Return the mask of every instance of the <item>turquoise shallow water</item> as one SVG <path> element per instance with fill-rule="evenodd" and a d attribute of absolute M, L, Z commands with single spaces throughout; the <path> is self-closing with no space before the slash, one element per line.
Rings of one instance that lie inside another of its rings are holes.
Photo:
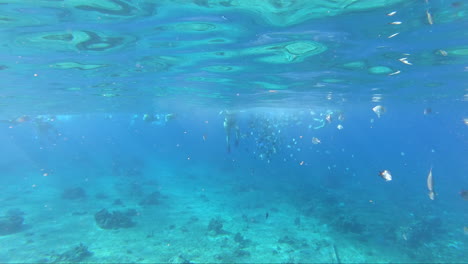
<path fill-rule="evenodd" d="M 357 1 L 186 1 L 112 0 L 28 1 L 0 0 L 0 146 L 0 263 L 409 263 L 467 263 L 468 244 L 467 85 L 468 58 L 467 19 L 468 5 L 462 1 L 432 1 L 367 0 Z"/>

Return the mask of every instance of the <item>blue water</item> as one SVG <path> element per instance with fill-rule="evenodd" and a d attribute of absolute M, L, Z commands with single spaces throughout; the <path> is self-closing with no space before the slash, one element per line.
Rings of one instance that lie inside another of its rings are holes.
<path fill-rule="evenodd" d="M 468 64 L 467 20 L 468 5 L 462 1 L 431 0 L 427 1 L 259 1 L 156 1 L 144 0 L 0 1 L 0 263 L 410 263 L 468 263 L 468 177 L 468 137 L 467 78 Z M 389 182 L 378 174 L 387 169 L 393 178 Z M 426 183 L 431 170 L 433 185 Z M 436 193 L 433 200 L 429 196 L 430 189 Z"/>

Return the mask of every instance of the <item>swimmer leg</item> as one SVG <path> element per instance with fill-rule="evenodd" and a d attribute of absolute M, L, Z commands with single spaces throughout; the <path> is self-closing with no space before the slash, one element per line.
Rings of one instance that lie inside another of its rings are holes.
<path fill-rule="evenodd" d="M 228 131 L 226 137 L 226 142 L 227 152 L 230 153 L 230 145 L 229 140 L 230 142 L 230 135 L 229 137 L 230 133 Z"/>
<path fill-rule="evenodd" d="M 236 131 L 234 132 L 236 133 L 235 138 L 235 146 L 237 147 L 239 143 L 240 133 L 239 127 L 237 125 L 235 128 Z"/>

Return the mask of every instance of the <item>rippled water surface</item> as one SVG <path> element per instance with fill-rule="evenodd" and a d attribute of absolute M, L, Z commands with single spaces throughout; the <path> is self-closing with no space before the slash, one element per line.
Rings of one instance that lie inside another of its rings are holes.
<path fill-rule="evenodd" d="M 312 104 L 341 104 L 346 101 L 378 101 L 395 98 L 407 101 L 438 100 L 465 100 L 466 87 L 463 83 L 468 50 L 466 41 L 467 5 L 460 1 L 400 1 L 396 0 L 328 1 L 134 1 L 111 0 L 91 1 L 78 0 L 66 1 L 4 1 L 0 3 L 2 11 L 0 19 L 2 44 L 1 56 L 2 76 L 1 105 L 10 112 L 17 108 L 40 112 L 114 111 L 153 107 L 156 103 L 169 101 L 186 105 L 253 106 L 262 105 L 286 107 L 305 106 Z"/>

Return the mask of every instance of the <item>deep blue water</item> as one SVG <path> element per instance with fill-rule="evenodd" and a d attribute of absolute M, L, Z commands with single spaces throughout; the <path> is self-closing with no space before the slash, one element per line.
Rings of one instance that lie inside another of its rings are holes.
<path fill-rule="evenodd" d="M 468 176 L 467 39 L 466 34 L 468 5 L 462 1 L 162 1 L 101 0 L 97 1 L 0 1 L 0 145 L 0 263 L 58 263 L 64 262 L 133 263 L 464 263 L 468 262 L 468 225 L 467 204 Z M 432 170 L 435 200 L 429 198 L 427 179 Z M 378 174 L 387 169 L 393 178 L 387 182 Z M 380 117 L 372 108 L 384 107 Z"/>

